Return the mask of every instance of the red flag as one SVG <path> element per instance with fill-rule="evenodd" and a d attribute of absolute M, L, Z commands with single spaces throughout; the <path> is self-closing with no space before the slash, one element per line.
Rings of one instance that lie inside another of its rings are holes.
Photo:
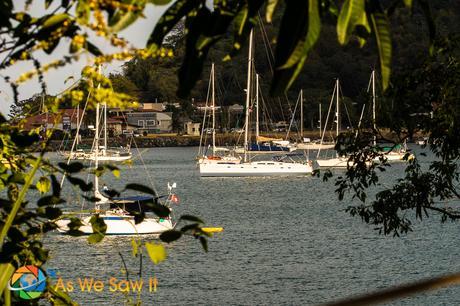
<path fill-rule="evenodd" d="M 177 195 L 173 194 L 170 195 L 170 201 L 173 203 L 177 203 L 175 204 L 179 203 L 179 199 Z"/>

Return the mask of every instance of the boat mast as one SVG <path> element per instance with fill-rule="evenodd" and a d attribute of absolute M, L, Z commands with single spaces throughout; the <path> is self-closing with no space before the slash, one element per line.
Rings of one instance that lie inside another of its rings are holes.
<path fill-rule="evenodd" d="M 98 165 L 99 143 L 99 120 L 100 104 L 101 103 L 97 102 L 96 107 L 96 112 L 95 133 L 95 148 L 94 152 L 95 156 L 95 161 L 94 168 L 96 172 Z M 100 195 L 98 185 L 99 181 L 98 179 L 98 175 L 94 174 L 94 191 L 96 199 Z M 100 206 L 98 202 L 96 202 L 95 209 L 98 210 L 100 209 Z M 99 65 L 98 69 L 98 73 L 101 74 L 101 66 Z M 100 87 L 100 82 L 97 87 L 98 90 Z"/>
<path fill-rule="evenodd" d="M 337 122 L 336 127 L 336 136 L 338 137 L 340 129 L 340 117 L 339 100 L 339 80 L 337 77 L 336 84 L 336 118 Z"/>
<path fill-rule="evenodd" d="M 76 144 L 78 147 L 79 141 L 79 130 L 77 127 L 76 138 Z M 77 126 L 79 123 L 79 104 L 77 104 Z"/>
<path fill-rule="evenodd" d="M 104 156 L 106 155 L 107 147 L 107 104 L 105 100 L 103 105 L 104 113 L 104 148 L 102 152 Z"/>
<path fill-rule="evenodd" d="M 249 109 L 250 105 L 251 85 L 252 61 L 253 61 L 252 55 L 253 41 L 253 30 L 251 30 L 249 38 L 248 64 L 247 75 L 246 99 L 245 123 L 245 129 L 244 150 L 244 162 L 247 162 L 248 138 L 249 128 Z"/>
<path fill-rule="evenodd" d="M 373 126 L 374 132 L 373 141 L 373 145 L 376 146 L 376 137 L 375 132 L 377 127 L 376 126 L 376 103 L 375 84 L 375 70 L 373 70 L 372 73 L 372 87 L 373 105 Z"/>
<path fill-rule="evenodd" d="M 215 78 L 214 63 L 212 63 L 211 71 L 212 89 L 212 146 L 213 144 L 212 151 L 212 155 L 215 155 L 216 148 L 215 143 L 216 138 L 215 125 Z"/>
<path fill-rule="evenodd" d="M 303 140 L 303 89 L 301 89 L 300 92 L 300 118 L 301 116 L 300 123 L 300 135 L 302 142 Z"/>
<path fill-rule="evenodd" d="M 321 137 L 322 134 L 322 114 L 321 101 L 319 104 L 319 121 L 318 119 L 319 125 L 319 133 Z"/>
<path fill-rule="evenodd" d="M 260 132 L 259 134 L 259 76 L 260 75 L 256 74 L 256 142 L 258 142 Z"/>

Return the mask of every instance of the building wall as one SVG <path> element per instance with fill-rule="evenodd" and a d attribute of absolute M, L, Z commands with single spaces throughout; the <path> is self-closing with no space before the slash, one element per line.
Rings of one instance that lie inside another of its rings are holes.
<path fill-rule="evenodd" d="M 172 131 L 172 113 L 154 112 L 133 112 L 127 114 L 127 121 L 129 125 L 137 126 L 138 132 L 157 133 L 166 133 Z"/>

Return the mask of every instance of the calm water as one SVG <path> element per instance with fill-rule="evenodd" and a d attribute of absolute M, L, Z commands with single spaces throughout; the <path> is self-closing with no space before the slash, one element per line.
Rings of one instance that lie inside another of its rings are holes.
<path fill-rule="evenodd" d="M 435 216 L 422 223 L 415 222 L 413 233 L 401 238 L 384 237 L 344 211 L 349 201 L 339 202 L 335 196 L 333 183 L 310 177 L 290 178 L 200 178 L 193 160 L 196 148 L 164 148 L 142 150 L 148 172 L 159 191 L 166 191 L 167 182 L 177 182 L 177 192 L 182 202 L 175 208 L 176 214 L 193 214 L 201 217 L 211 226 L 223 226 L 226 230 L 209 240 L 209 252 L 205 254 L 197 240 L 189 237 L 167 246 L 168 256 L 166 261 L 155 266 L 144 256 L 142 277 L 144 281 L 141 297 L 144 304 L 183 305 L 245 305 L 266 304 L 299 305 L 324 303 L 345 297 L 427 277 L 460 271 L 459 223 L 440 223 L 440 218 Z M 51 234 L 46 238 L 52 257 L 47 267 L 56 269 L 64 281 L 73 281 L 75 289 L 69 294 L 82 305 L 123 305 L 127 299 L 123 293 L 110 291 L 109 278 L 123 279 L 121 253 L 125 259 L 132 280 L 138 271 L 139 261 L 131 256 L 131 237 L 108 237 L 98 245 L 89 245 L 84 238 L 75 238 Z M 453 287 L 397 301 L 394 305 L 460 305 L 460 287 Z M 141 162 L 136 161 L 131 169 L 125 168 L 119 181 L 108 175 L 104 182 L 120 190 L 128 182 L 149 183 Z M 106 287 L 100 292 L 80 292 L 77 279 L 86 277 L 104 281 Z M 384 180 L 388 185 L 402 169 L 402 165 L 394 165 Z M 154 275 L 158 281 L 157 292 L 149 292 L 148 279 Z M 73 210 L 79 208 L 79 199 L 74 198 Z M 143 241 L 154 240 L 144 236 Z"/>

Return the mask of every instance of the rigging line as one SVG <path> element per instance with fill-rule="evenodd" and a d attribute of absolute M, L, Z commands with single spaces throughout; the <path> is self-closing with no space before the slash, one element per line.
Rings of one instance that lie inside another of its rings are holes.
<path fill-rule="evenodd" d="M 353 124 L 351 120 L 351 119 L 346 103 L 342 102 L 342 103 L 344 106 L 347 116 L 350 126 L 351 129 L 353 129 Z M 344 101 L 344 97 L 342 89 L 339 86 L 338 93 L 340 96 L 342 101 Z"/>
<path fill-rule="evenodd" d="M 268 37 L 265 31 L 262 20 L 260 16 L 260 12 L 258 12 L 259 23 L 260 31 L 261 31 L 264 44 L 263 44 L 270 70 L 272 77 L 274 74 L 274 70 L 272 64 L 273 56 L 271 48 L 266 46 L 271 46 L 267 43 L 266 42 L 266 38 L 268 42 Z"/>
<path fill-rule="evenodd" d="M 81 125 L 83 121 L 84 114 L 86 110 L 89 100 L 90 97 L 92 93 L 93 90 L 92 87 L 88 93 L 84 108 L 83 107 L 82 114 L 82 115 L 79 122 L 77 126 L 76 135 L 78 135 L 80 130 Z M 70 162 L 74 148 L 75 148 L 76 142 L 77 139 L 75 138 L 72 144 L 71 150 L 70 151 L 69 156 L 66 162 L 67 165 L 71 163 Z M 65 176 L 65 172 L 61 180 L 60 185 L 62 187 L 64 182 Z"/>
<path fill-rule="evenodd" d="M 203 151 L 202 153 L 203 140 L 206 123 L 207 111 L 208 107 L 209 99 L 211 88 L 211 82 L 212 80 L 210 76 L 208 84 L 208 88 L 207 92 L 206 101 L 203 119 L 203 124 L 201 130 L 200 140 L 199 147 L 198 156 L 201 156 L 199 155 L 204 154 L 204 150 L 205 150 L 203 147 Z"/>
<path fill-rule="evenodd" d="M 267 58 L 272 76 L 274 75 L 274 71 L 273 67 L 275 56 L 269 40 L 267 32 L 263 23 L 263 21 L 261 17 L 260 12 L 258 12 L 259 26 L 260 26 L 264 44 L 265 51 L 266 49 Z M 284 96 L 285 98 L 289 107 L 289 111 L 292 118 L 293 115 L 292 108 L 288 97 L 286 92 L 285 91 Z M 284 111 L 281 105 L 281 101 L 279 98 L 280 109 L 281 107 L 282 117 L 284 121 L 285 119 Z"/>
<path fill-rule="evenodd" d="M 139 158 L 144 169 L 148 179 L 153 191 L 154 191 L 157 196 L 159 195 L 158 191 L 155 187 L 154 181 L 153 180 L 151 176 L 149 171 L 147 171 L 147 168 L 143 158 L 141 154 L 140 155 L 140 151 L 136 141 L 132 135 L 132 141 L 134 144 L 138 154 Z M 126 123 L 128 123 L 124 113 L 122 111 L 122 116 Z"/>
<path fill-rule="evenodd" d="M 293 117 L 295 116 L 292 116 L 288 130 L 286 136 L 286 141 L 289 137 L 289 134 L 295 118 Z M 299 92 L 297 100 L 295 106 L 294 110 L 294 114 L 296 113 L 298 104 L 299 104 L 300 98 L 300 92 Z"/>
<path fill-rule="evenodd" d="M 322 144 L 324 140 L 325 132 L 326 134 L 326 129 L 333 103 L 336 92 L 336 87 L 338 86 L 334 86 L 334 88 L 330 103 L 324 127 L 323 133 L 321 137 L 320 144 Z M 320 146 L 317 153 L 317 158 L 318 158 L 321 151 L 321 146 Z"/>

